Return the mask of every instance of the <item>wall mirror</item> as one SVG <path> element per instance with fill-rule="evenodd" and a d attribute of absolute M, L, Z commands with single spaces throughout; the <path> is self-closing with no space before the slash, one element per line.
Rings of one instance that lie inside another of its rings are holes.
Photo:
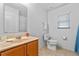
<path fill-rule="evenodd" d="M 26 32 L 27 30 L 27 11 L 26 7 L 22 5 L 17 3 L 18 4 L 14 3 L 4 3 L 4 12 L 3 10 L 4 14 L 4 31 L 5 33 L 9 33 L 22 32 Z"/>

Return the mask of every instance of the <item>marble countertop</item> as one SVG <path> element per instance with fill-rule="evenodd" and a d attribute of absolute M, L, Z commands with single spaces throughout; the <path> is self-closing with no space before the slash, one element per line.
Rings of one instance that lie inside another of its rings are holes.
<path fill-rule="evenodd" d="M 4 51 L 11 48 L 18 46 L 22 44 L 28 43 L 35 40 L 38 40 L 38 38 L 30 36 L 28 37 L 26 38 L 28 39 L 16 39 L 16 40 L 12 42 L 8 42 L 5 40 L 0 41 L 0 52 Z"/>

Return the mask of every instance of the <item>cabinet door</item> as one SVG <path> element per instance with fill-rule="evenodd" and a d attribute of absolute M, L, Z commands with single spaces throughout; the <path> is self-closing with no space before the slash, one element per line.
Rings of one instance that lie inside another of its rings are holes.
<path fill-rule="evenodd" d="M 1 53 L 1 56 L 25 56 L 25 45 L 23 45 L 13 48 Z"/>
<path fill-rule="evenodd" d="M 27 49 L 26 55 L 31 56 L 37 56 L 38 54 L 38 40 L 34 41 L 33 41 L 27 44 L 26 47 L 26 51 Z"/>

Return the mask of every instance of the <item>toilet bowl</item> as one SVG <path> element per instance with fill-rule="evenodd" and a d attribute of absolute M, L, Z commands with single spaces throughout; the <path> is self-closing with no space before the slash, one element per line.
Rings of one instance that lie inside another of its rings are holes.
<path fill-rule="evenodd" d="M 53 39 L 49 39 L 51 40 L 47 40 L 47 48 L 51 50 L 56 50 L 57 42 L 57 40 Z"/>

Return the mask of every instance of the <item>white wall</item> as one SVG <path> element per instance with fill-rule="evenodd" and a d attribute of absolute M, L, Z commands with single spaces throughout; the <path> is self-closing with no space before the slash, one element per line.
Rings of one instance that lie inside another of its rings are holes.
<path fill-rule="evenodd" d="M 79 4 L 71 4 L 67 5 L 64 5 L 66 6 L 56 9 L 52 9 L 54 10 L 49 11 L 48 16 L 49 24 L 49 28 L 50 34 L 53 38 L 58 40 L 58 45 L 62 47 L 63 48 L 68 49 L 74 51 L 75 47 L 76 35 L 79 22 Z M 57 20 L 58 22 L 57 16 L 60 15 L 67 13 L 68 12 L 70 12 L 70 18 L 71 16 L 70 23 L 70 29 L 57 29 Z M 63 40 L 63 36 L 66 36 L 67 38 L 67 40 Z"/>
<path fill-rule="evenodd" d="M 31 35 L 40 37 L 39 38 L 39 43 L 40 47 L 44 47 L 44 42 L 42 36 L 42 22 L 45 21 L 46 17 L 46 11 L 45 11 L 37 6 L 39 5 L 37 4 L 30 4 L 28 7 L 28 15 L 27 13 L 28 17 L 28 32 L 32 33 L 31 34 Z"/>

